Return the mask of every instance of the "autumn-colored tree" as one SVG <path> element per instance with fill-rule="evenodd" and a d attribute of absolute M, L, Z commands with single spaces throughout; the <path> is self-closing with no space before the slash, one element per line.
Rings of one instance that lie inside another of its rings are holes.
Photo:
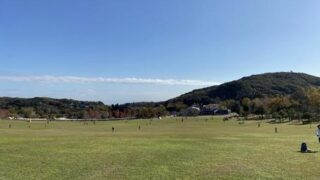
<path fill-rule="evenodd" d="M 310 110 L 313 110 L 315 113 L 320 114 L 320 89 L 316 88 L 311 88 L 306 91 L 306 95 L 308 99 L 309 105 L 311 106 Z"/>
<path fill-rule="evenodd" d="M 0 117 L 1 119 L 8 118 L 10 113 L 7 109 L 0 109 Z"/>

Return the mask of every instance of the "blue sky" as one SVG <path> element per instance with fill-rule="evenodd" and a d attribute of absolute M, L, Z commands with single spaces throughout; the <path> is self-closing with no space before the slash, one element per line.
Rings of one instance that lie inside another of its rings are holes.
<path fill-rule="evenodd" d="M 53 1 L 45 0 L 0 0 L 0 96 L 28 97 L 45 96 L 60 98 L 71 98 L 83 100 L 99 100 L 108 104 L 138 101 L 161 101 L 195 89 L 240 78 L 244 76 L 266 72 L 289 71 L 303 72 L 320 76 L 320 50 L 320 1 L 316 0 L 211 0 L 86 0 L 57 0 Z"/>

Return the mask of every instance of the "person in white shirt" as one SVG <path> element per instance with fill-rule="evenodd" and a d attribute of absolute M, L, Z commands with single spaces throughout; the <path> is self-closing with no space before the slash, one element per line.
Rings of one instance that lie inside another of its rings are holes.
<path fill-rule="evenodd" d="M 318 138 L 320 144 L 320 125 L 316 126 L 319 128 L 316 130 L 316 134 Z"/>

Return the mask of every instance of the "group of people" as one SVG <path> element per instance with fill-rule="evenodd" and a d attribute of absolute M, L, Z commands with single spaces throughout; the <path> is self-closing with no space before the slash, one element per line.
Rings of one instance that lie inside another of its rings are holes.
<path fill-rule="evenodd" d="M 301 145 L 301 149 L 300 152 L 303 153 L 316 153 L 316 151 L 311 151 L 313 150 L 308 149 L 307 144 L 303 142 Z M 320 125 L 317 126 L 316 135 L 320 144 Z"/>

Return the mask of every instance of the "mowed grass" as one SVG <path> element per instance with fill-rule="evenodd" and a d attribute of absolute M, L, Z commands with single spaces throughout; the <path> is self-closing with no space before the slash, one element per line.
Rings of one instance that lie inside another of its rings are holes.
<path fill-rule="evenodd" d="M 182 124 L 181 118 L 171 118 L 160 120 L 143 120 L 100 122 L 84 125 L 80 122 L 52 122 L 45 127 L 46 122 L 33 122 L 30 129 L 28 122 L 0 121 L 0 179 L 81 179 L 85 180 L 92 179 L 320 179 L 320 153 L 310 154 L 302 154 L 298 152 L 301 142 L 307 142 L 309 147 L 314 150 L 320 150 L 320 146 L 315 136 L 316 124 L 312 125 L 299 126 L 286 124 L 275 124 L 262 123 L 259 129 L 256 121 L 251 121 L 239 126 L 237 121 L 224 122 L 218 117 L 198 117 L 185 119 Z M 112 125 L 116 130 L 115 134 L 111 132 Z M 279 132 L 273 133 L 276 126 Z M 140 124 L 141 130 L 137 130 Z"/>

